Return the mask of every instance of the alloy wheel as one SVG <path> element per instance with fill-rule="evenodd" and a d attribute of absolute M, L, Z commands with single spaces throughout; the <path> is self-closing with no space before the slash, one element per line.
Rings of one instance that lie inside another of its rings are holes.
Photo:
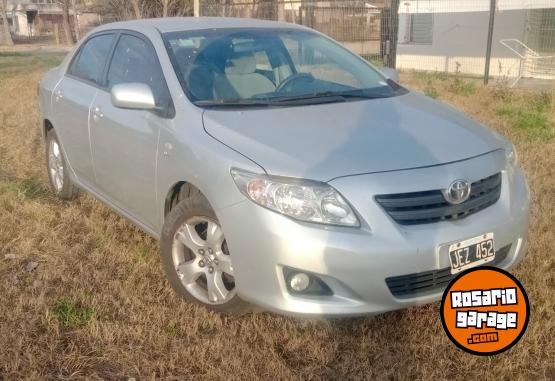
<path fill-rule="evenodd" d="M 59 145 L 56 141 L 52 139 L 49 144 L 48 155 L 48 160 L 49 174 L 53 185 L 56 191 L 60 192 L 63 187 L 64 181 L 64 177 L 63 170 L 64 170 L 62 154 Z"/>
<path fill-rule="evenodd" d="M 224 235 L 220 224 L 208 217 L 197 216 L 190 218 L 177 229 L 173 239 L 172 256 L 174 267 L 182 284 L 190 294 L 203 303 L 212 305 L 223 304 L 231 300 L 235 295 L 234 271 Z"/>

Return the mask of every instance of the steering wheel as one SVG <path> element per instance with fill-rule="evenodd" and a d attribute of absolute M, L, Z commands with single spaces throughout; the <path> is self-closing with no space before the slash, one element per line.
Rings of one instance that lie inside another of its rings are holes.
<path fill-rule="evenodd" d="M 275 91 L 276 93 L 283 92 L 290 92 L 292 86 L 295 82 L 305 80 L 309 80 L 311 83 L 314 79 L 314 78 L 311 74 L 305 73 L 298 73 L 292 75 L 288 77 L 282 82 L 280 84 L 276 89 Z"/>

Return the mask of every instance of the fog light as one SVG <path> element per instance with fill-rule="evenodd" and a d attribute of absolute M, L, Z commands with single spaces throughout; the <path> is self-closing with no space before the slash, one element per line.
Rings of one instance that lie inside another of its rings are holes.
<path fill-rule="evenodd" d="M 283 267 L 283 273 L 286 286 L 289 293 L 296 296 L 306 296 L 310 295 L 315 296 L 328 296 L 333 295 L 333 293 L 329 286 L 321 279 L 316 274 L 306 273 L 303 270 Z"/>
<path fill-rule="evenodd" d="M 297 273 L 290 277 L 290 285 L 291 289 L 297 292 L 301 292 L 305 290 L 309 287 L 310 283 L 310 278 L 307 274 L 303 273 Z"/>

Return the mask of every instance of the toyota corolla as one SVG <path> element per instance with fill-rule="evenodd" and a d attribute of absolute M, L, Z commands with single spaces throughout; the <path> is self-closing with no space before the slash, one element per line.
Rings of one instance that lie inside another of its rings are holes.
<path fill-rule="evenodd" d="M 243 313 L 255 306 L 285 314 L 340 316 L 374 314 L 438 300 L 449 281 L 462 270 L 485 264 L 510 269 L 524 256 L 529 210 L 529 191 L 511 142 L 449 106 L 402 87 L 392 69 L 379 70 L 326 36 L 302 26 L 257 20 L 214 18 L 177 18 L 122 22 L 104 25 L 90 32 L 59 66 L 46 74 L 40 85 L 41 126 L 46 148 L 47 168 L 53 191 L 62 199 L 71 200 L 83 189 L 160 241 L 162 263 L 170 284 L 185 299 L 225 313 Z"/>

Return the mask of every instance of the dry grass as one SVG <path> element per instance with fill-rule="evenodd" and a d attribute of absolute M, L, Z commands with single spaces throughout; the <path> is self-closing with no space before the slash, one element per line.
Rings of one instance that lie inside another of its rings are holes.
<path fill-rule="evenodd" d="M 473 86 L 472 90 L 462 89 L 450 79 L 432 79 L 438 96 L 510 137 L 516 144 L 533 193 L 533 214 L 530 233 L 531 245 L 528 256 L 515 271 L 528 291 L 532 305 L 531 321 L 527 333 L 519 344 L 507 353 L 491 358 L 474 357 L 455 348 L 443 333 L 436 304 L 369 318 L 337 321 L 299 320 L 263 313 L 236 319 L 227 318 L 181 302 L 170 289 L 161 270 L 156 242 L 88 196 L 71 203 L 59 202 L 48 189 L 42 147 L 37 126 L 36 87 L 42 73 L 60 58 L 56 56 L 0 54 L 0 379 L 100 378 L 247 379 L 475 379 L 538 380 L 555 378 L 554 314 L 554 267 L 553 252 L 555 212 L 555 140 L 529 132 L 535 127 L 515 128 L 517 110 L 536 110 L 545 116 L 547 128 L 554 130 L 553 114 L 549 114 L 546 97 L 528 93 L 512 93 Z M 429 78 L 415 75 L 405 78 L 415 88 L 425 89 Z M 501 107 L 513 107 L 516 113 L 497 112 Z"/>

